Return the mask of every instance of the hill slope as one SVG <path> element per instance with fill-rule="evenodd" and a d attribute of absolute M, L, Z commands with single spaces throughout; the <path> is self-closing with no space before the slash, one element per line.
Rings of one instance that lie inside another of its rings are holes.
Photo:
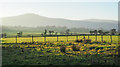
<path fill-rule="evenodd" d="M 20 16 L 5 17 L 2 18 L 2 23 L 3 25 L 14 26 L 20 26 L 18 25 L 25 26 L 33 27 L 40 26 L 48 26 L 46 25 L 53 26 L 65 26 L 69 28 L 79 28 L 83 27 L 81 28 L 97 29 L 101 28 L 107 30 L 111 29 L 113 28 L 118 29 L 118 26 L 117 21 L 111 20 L 104 20 L 96 19 L 82 20 L 71 20 L 65 19 L 55 18 L 51 18 L 40 16 L 36 14 L 28 13 L 29 14 L 18 15 Z"/>

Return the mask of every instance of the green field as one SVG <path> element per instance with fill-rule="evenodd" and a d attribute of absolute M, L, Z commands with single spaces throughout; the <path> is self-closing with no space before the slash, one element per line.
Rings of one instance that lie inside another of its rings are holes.
<path fill-rule="evenodd" d="M 79 42 L 75 42 L 76 38 L 76 36 L 68 36 L 68 43 L 67 41 L 67 37 L 65 36 L 60 36 L 62 37 L 58 37 L 58 43 L 57 41 L 57 37 L 46 37 L 46 42 L 44 42 L 44 37 L 33 37 L 34 43 L 32 43 L 32 38 L 30 37 L 18 37 L 17 42 L 19 44 L 16 44 L 16 38 L 2 38 L 1 40 L 3 41 L 1 47 L 2 45 L 2 65 L 37 65 L 119 65 L 120 63 L 116 61 L 120 58 L 116 58 L 118 55 L 118 36 L 112 36 L 112 44 L 111 41 L 110 36 L 103 36 L 104 41 L 107 41 L 105 42 L 101 42 L 101 36 L 99 36 L 97 37 L 97 41 L 101 43 L 96 43 L 95 40 L 96 37 L 94 36 L 89 36 L 89 39 L 91 39 L 91 43 L 85 43 L 84 41 L 80 43 Z M 63 44 L 66 48 L 65 47 L 65 52 L 63 52 L 62 53 L 61 48 Z M 84 36 L 78 36 L 79 41 L 80 39 L 84 40 L 83 37 Z M 76 46 L 75 50 L 76 49 L 78 48 L 78 50 L 76 51 L 72 48 L 75 44 Z M 88 39 L 88 36 L 85 36 L 86 39 Z M 25 43 L 22 43 L 23 42 Z"/>
<path fill-rule="evenodd" d="M 67 43 L 59 42 L 47 42 L 45 46 L 44 44 L 45 44 L 43 41 L 42 43 L 34 44 L 33 45 L 27 44 L 3 44 L 2 49 L 3 47 L 2 51 L 3 55 L 3 65 L 67 65 L 65 64 L 74 65 L 97 65 L 95 64 L 100 65 L 117 65 L 117 63 L 115 57 L 116 57 L 118 53 L 116 49 L 117 49 L 116 44 L 109 45 L 109 44 L 104 45 L 98 44 L 88 44 L 72 42 L 65 42 Z M 79 45 L 80 46 L 80 50 L 78 51 L 73 51 L 71 47 L 72 47 L 73 44 Z M 65 53 L 62 53 L 60 50 L 60 45 L 66 45 L 66 48 Z M 103 47 L 103 49 L 100 49 L 98 50 L 96 49 L 100 47 Z M 93 47 L 95 47 L 94 49 L 90 49 Z"/>
<path fill-rule="evenodd" d="M 32 42 L 32 37 L 18 37 L 17 40 L 18 43 L 27 42 Z M 16 43 L 16 38 L 14 37 L 12 38 L 2 38 L 4 44 L 5 43 Z M 44 42 L 44 37 L 35 37 L 33 38 L 34 42 Z M 46 41 L 53 42 L 57 41 L 57 37 L 46 37 Z M 67 37 L 65 36 L 59 36 L 58 39 L 58 41 L 62 41 L 66 42 L 67 41 Z M 110 36 L 103 36 L 103 41 L 110 42 L 111 42 Z M 75 41 L 77 38 L 76 36 L 68 36 L 68 41 Z M 112 42 L 114 43 L 118 43 L 118 36 L 112 36 Z M 95 41 L 96 36 L 89 36 L 89 40 L 90 39 L 93 41 Z M 100 42 L 101 42 L 101 36 L 97 36 L 97 41 Z M 78 40 L 79 39 L 83 39 L 83 36 L 78 36 Z M 85 36 L 86 39 L 88 39 L 88 36 Z"/>

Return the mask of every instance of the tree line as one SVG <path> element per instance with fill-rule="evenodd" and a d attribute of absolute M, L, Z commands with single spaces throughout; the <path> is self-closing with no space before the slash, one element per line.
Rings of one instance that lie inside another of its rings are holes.
<path fill-rule="evenodd" d="M 45 29 L 43 33 L 41 33 L 41 37 L 42 36 L 50 35 L 49 36 L 55 35 L 59 35 L 57 34 L 60 33 L 60 35 L 74 35 L 72 34 L 76 35 L 77 35 L 77 34 L 70 32 L 70 29 L 66 29 L 66 31 L 64 32 L 58 32 L 53 30 L 49 30 Z M 120 35 L 120 33 L 118 34 L 116 30 L 117 29 L 112 29 L 109 31 L 97 30 L 93 30 L 89 31 L 89 34 L 92 35 Z M 18 37 L 22 37 L 23 33 L 24 32 L 18 32 L 17 35 Z M 6 33 L 2 33 L 1 35 L 2 39 L 4 36 L 6 39 L 7 35 Z"/>
<path fill-rule="evenodd" d="M 90 31 L 90 34 L 93 35 L 93 34 L 96 35 L 96 34 L 103 35 L 117 35 L 117 33 L 116 29 L 112 29 L 109 31 L 105 31 L 105 32 L 102 30 L 96 30 Z"/>

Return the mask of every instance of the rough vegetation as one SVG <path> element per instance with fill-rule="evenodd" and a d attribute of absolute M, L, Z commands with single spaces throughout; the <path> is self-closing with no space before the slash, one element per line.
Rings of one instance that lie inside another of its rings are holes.
<path fill-rule="evenodd" d="M 75 40 L 66 42 L 65 40 L 56 42 L 57 41 L 52 42 L 54 41 L 38 42 L 39 41 L 31 42 L 20 42 L 16 44 L 17 43 L 4 43 L 1 45 L 2 49 L 2 64 L 5 65 L 119 65 L 120 63 L 116 61 L 120 58 L 116 58 L 118 55 L 118 43 L 115 43 L 117 41 L 113 41 L 114 43 L 111 43 L 107 41 L 108 40 L 102 42 L 100 41 L 97 42 L 92 39 L 77 39 L 79 40 Z"/>

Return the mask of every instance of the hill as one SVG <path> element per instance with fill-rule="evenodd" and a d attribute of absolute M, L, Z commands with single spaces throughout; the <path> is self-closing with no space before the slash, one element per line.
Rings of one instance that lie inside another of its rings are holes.
<path fill-rule="evenodd" d="M 109 20 L 97 19 L 80 20 L 73 20 L 58 18 L 51 18 L 40 16 L 36 14 L 30 13 L 21 15 L 9 17 L 3 17 L 2 19 L 2 23 L 3 25 L 12 26 L 23 26 L 32 27 L 47 26 L 57 26 L 55 27 L 63 26 L 61 27 L 66 26 L 68 28 L 81 28 L 96 29 L 102 29 L 109 30 L 113 28 L 118 29 L 118 25 L 117 21 L 113 20 Z"/>

